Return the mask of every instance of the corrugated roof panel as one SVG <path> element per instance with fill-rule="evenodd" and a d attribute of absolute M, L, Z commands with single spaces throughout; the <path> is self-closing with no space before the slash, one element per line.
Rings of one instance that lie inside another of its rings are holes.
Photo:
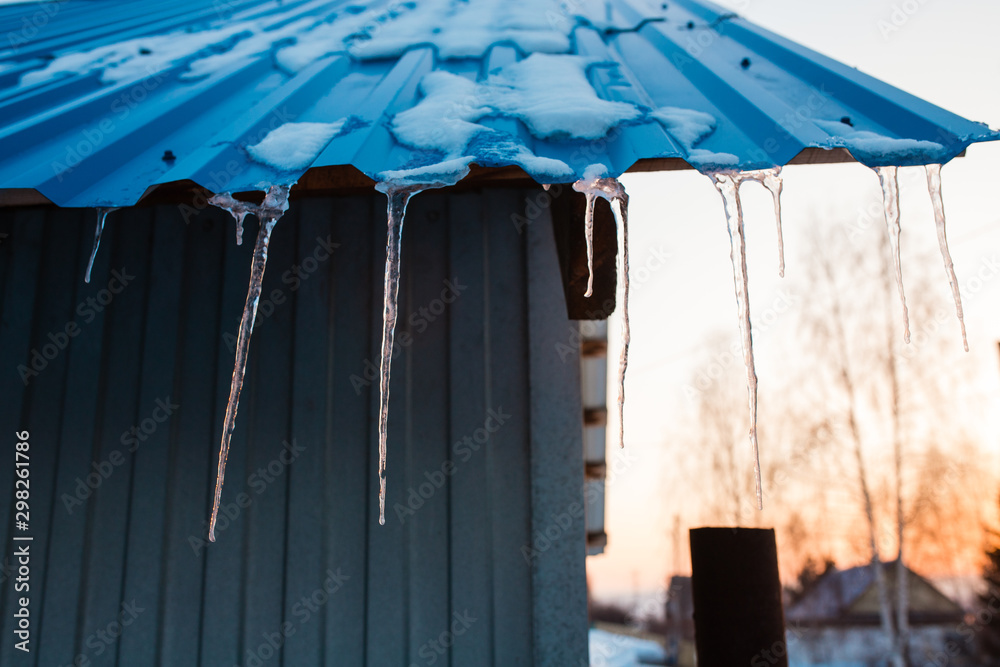
<path fill-rule="evenodd" d="M 383 172 L 429 166 L 458 156 L 484 167 L 519 165 L 539 181 L 574 180 L 595 162 L 617 176 L 643 160 L 678 159 L 700 168 L 754 169 L 786 164 L 805 150 L 845 148 L 867 165 L 945 163 L 975 142 L 998 139 L 1000 135 L 760 28 L 703 0 L 674 0 L 668 3 L 621 0 L 541 3 L 441 0 L 347 2 L 330 0 L 288 1 L 231 0 L 208 7 L 196 1 L 137 3 L 116 0 L 67 1 L 0 7 L 0 33 L 8 36 L 0 57 L 0 188 L 33 188 L 61 206 L 115 206 L 135 203 L 151 186 L 189 179 L 214 192 L 256 190 L 259 184 L 296 181 L 307 168 L 284 171 L 251 157 L 247 150 L 284 123 L 343 123 L 338 134 L 313 159 L 311 167 L 353 166 L 374 180 Z M 555 91 L 543 110 L 518 85 L 514 66 L 535 53 L 587 58 L 586 81 L 602 101 L 624 103 L 633 113 L 613 121 L 603 139 L 564 129 L 598 122 L 598 103 L 564 102 Z M 451 100 L 445 115 L 474 125 L 440 123 L 438 140 L 457 127 L 469 132 L 463 150 L 450 155 L 434 142 L 404 146 L 392 119 L 425 101 L 425 76 L 442 71 L 482 84 Z M 542 132 L 531 123 L 538 113 L 564 117 L 562 132 Z"/>

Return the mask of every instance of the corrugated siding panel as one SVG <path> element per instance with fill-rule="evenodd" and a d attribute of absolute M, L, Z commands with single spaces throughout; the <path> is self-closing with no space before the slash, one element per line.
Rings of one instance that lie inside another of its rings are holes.
<path fill-rule="evenodd" d="M 341 1 L 228 0 L 207 5 L 199 0 L 141 3 L 118 0 L 64 0 L 0 7 L 0 34 L 8 36 L 0 56 L 0 188 L 34 188 L 60 206 L 131 205 L 152 185 L 189 179 L 214 192 L 252 190 L 261 182 L 293 182 L 307 170 L 280 172 L 250 159 L 245 148 L 260 141 L 268 131 L 286 122 L 333 122 L 352 116 L 354 130 L 335 137 L 312 163 L 313 168 L 351 165 L 373 179 L 381 172 L 439 162 L 441 154 L 399 145 L 387 126 L 394 115 L 420 102 L 420 80 L 430 71 L 446 71 L 482 81 L 494 69 L 527 56 L 503 41 L 489 46 L 481 58 L 443 59 L 420 38 L 403 54 L 358 61 L 346 42 L 329 44 L 330 53 L 294 73 L 276 65 L 278 51 L 303 36 L 305 28 L 200 78 L 182 78 L 199 53 L 193 50 L 158 74 L 102 84 L 101 72 L 75 73 L 21 86 L 22 75 L 40 70 L 54 57 L 97 49 L 117 42 L 190 30 L 220 29 L 259 19 L 276 30 L 298 21 L 327 24 L 353 20 L 363 7 L 385 15 L 364 28 L 377 38 L 382 23 L 405 24 L 420 1 L 373 0 L 361 6 Z M 842 141 L 855 128 L 890 137 L 937 142 L 943 146 L 885 158 L 857 155 L 866 164 L 947 162 L 974 142 L 998 139 L 1000 135 L 754 25 L 704 0 L 611 0 L 607 2 L 580 1 L 540 7 L 553 24 L 569 26 L 570 52 L 594 59 L 589 81 L 602 98 L 636 104 L 644 117 L 615 128 L 601 141 L 533 138 L 525 124 L 510 117 L 481 121 L 542 157 L 562 160 L 579 178 L 592 163 L 604 163 L 610 174 L 621 174 L 643 159 L 709 167 L 645 111 L 674 106 L 712 114 L 718 128 L 697 147 L 714 154 L 732 154 L 738 163 L 722 165 L 747 169 L 784 165 L 809 148 L 809 160 Z M 483 168 L 518 164 L 491 139 L 465 150 Z M 242 42 L 236 37 L 214 49 L 230 49 Z M 840 149 L 832 160 L 850 159 Z"/>
<path fill-rule="evenodd" d="M 32 461 L 32 596 L 35 651 L 27 663 L 12 649 L 13 582 L 4 581 L 0 664 L 64 665 L 84 652 L 94 665 L 230 666 L 235 664 L 348 665 L 563 665 L 587 659 L 583 524 L 575 520 L 541 556 L 527 559 L 521 549 L 571 502 L 582 502 L 582 456 L 578 362 L 562 363 L 553 348 L 568 328 L 550 225 L 538 223 L 520 235 L 508 216 L 523 205 L 525 192 L 500 190 L 456 195 L 426 193 L 414 198 L 405 225 L 397 357 L 393 364 L 386 526 L 377 526 L 377 368 L 380 339 L 385 210 L 382 196 L 296 200 L 275 231 L 226 477 L 217 543 L 205 546 L 217 447 L 233 363 L 231 343 L 243 304 L 255 223 L 242 246 L 235 246 L 231 218 L 215 209 L 203 211 L 186 226 L 177 207 L 133 209 L 109 220 L 90 286 L 81 281 L 91 244 L 89 213 L 50 209 L 21 209 L 0 223 L 7 237 L 0 246 L 4 430 L 30 429 Z M 73 320 L 81 331 L 25 388 L 15 370 Z M 142 611 L 110 645 L 94 638 L 133 601 Z M 115 271 L 132 279 L 105 307 L 99 304 Z M 12 497 L 12 465 L 0 465 L 0 498 Z M 441 655 L 432 643 L 452 629 L 460 630 L 450 651 Z M 90 474 L 95 490 L 81 503 L 66 503 Z M 322 587 L 331 574 L 349 577 L 327 601 Z M 12 514 L 6 511 L 0 529 L 9 546 Z M 291 445 L 303 448 L 289 466 L 280 460 Z M 340 244 L 326 262 L 322 246 Z"/>

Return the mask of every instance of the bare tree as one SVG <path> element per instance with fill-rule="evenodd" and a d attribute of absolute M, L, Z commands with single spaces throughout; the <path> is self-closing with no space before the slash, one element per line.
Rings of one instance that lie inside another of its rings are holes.
<path fill-rule="evenodd" d="M 908 561 L 917 571 L 972 572 L 981 569 L 984 563 L 982 544 L 977 540 L 969 538 L 980 534 L 983 526 L 989 523 L 988 516 L 994 513 L 995 504 L 989 501 L 995 494 L 996 484 L 992 472 L 982 465 L 983 455 L 978 445 L 966 435 L 958 434 L 946 453 L 938 443 L 933 444 L 918 458 L 910 457 L 910 476 L 914 482 L 913 501 L 906 516 Z"/>
<path fill-rule="evenodd" d="M 896 570 L 896 631 L 893 637 L 895 643 L 893 658 L 898 667 L 909 665 L 909 593 L 907 567 L 904 558 L 905 533 L 906 525 L 903 496 L 903 444 L 900 423 L 901 419 L 901 404 L 898 362 L 898 334 L 891 318 L 885 318 L 885 364 L 889 388 L 889 405 L 895 488 L 896 531 L 897 547 Z M 887 309 L 893 300 L 890 272 L 888 243 L 883 243 L 882 281 Z M 902 286 L 899 293 L 902 297 Z"/>
<path fill-rule="evenodd" d="M 841 425 L 842 441 L 851 447 L 858 501 L 865 520 L 867 548 L 879 597 L 881 623 L 888 642 L 891 662 L 898 667 L 909 666 L 908 546 L 916 539 L 911 529 L 929 530 L 928 523 L 915 523 L 915 512 L 929 505 L 936 491 L 925 483 L 916 487 L 908 482 L 908 474 L 919 460 L 919 454 L 936 443 L 915 425 L 948 402 L 942 399 L 943 363 L 933 341 L 925 340 L 917 351 L 903 343 L 902 316 L 890 251 L 885 237 L 869 238 L 867 246 L 851 246 L 843 237 L 829 233 L 812 238 L 812 273 L 808 280 L 812 306 L 803 314 L 812 349 L 820 351 L 810 368 L 824 366 L 826 379 L 839 396 L 822 407 L 828 418 L 834 417 Z M 924 322 L 943 310 L 942 296 L 926 274 L 907 275 L 909 306 L 915 322 Z M 895 547 L 894 577 L 889 577 L 883 564 L 886 550 Z M 891 461 L 871 459 L 871 450 L 891 453 Z M 941 413 L 938 423 L 954 421 Z M 878 474 L 880 470 L 892 470 L 890 475 Z"/>
<path fill-rule="evenodd" d="M 818 243 L 814 255 L 819 274 L 819 283 L 825 288 L 828 311 L 822 322 L 816 322 L 813 331 L 825 333 L 825 342 L 829 346 L 828 363 L 833 371 L 836 385 L 842 393 L 845 404 L 843 416 L 856 463 L 858 488 L 867 525 L 871 562 L 878 592 L 882 627 L 890 647 L 892 660 L 899 667 L 903 667 L 903 659 L 895 625 L 893 621 L 889 587 L 886 578 L 879 547 L 878 530 L 868 469 L 864 453 L 864 444 L 859 421 L 859 405 L 863 399 L 856 381 L 846 326 L 848 322 L 843 293 L 839 288 L 836 267 L 847 259 L 854 259 L 848 265 L 857 268 L 864 266 L 864 257 L 845 249 L 846 257 L 842 255 L 835 259 L 825 241 L 822 253 Z"/>
<path fill-rule="evenodd" d="M 762 467 L 767 505 L 781 507 L 777 497 L 795 498 L 771 522 L 787 540 L 782 571 L 792 575 L 813 559 L 840 552 L 854 538 L 862 540 L 857 553 L 869 562 L 878 595 L 881 625 L 886 639 L 886 656 L 895 667 L 910 665 L 908 563 L 945 563 L 949 545 L 958 545 L 951 560 L 966 571 L 979 565 L 970 537 L 980 513 L 971 490 L 995 482 L 996 475 L 976 468 L 979 451 L 973 436 L 962 431 L 951 384 L 959 381 L 956 360 L 962 345 L 957 322 L 947 338 L 940 329 L 943 313 L 954 317 L 947 284 L 934 270 L 906 275 L 908 300 L 915 333 L 913 346 L 904 344 L 895 274 L 883 231 L 854 246 L 843 233 L 816 226 L 807 254 L 807 270 L 794 286 L 802 302 L 794 330 L 805 349 L 786 356 L 793 360 L 761 384 Z M 762 520 L 756 512 L 747 512 L 753 493 L 745 439 L 747 424 L 742 381 L 742 361 L 738 356 L 706 386 L 704 364 L 689 387 L 702 380 L 696 399 L 697 426 L 690 437 L 717 489 L 708 503 L 714 517 L 740 525 L 754 525 Z M 860 512 L 862 522 L 825 520 L 828 512 Z M 926 267 L 935 266 L 936 248 L 919 257 Z M 720 344 L 707 356 L 718 361 Z M 844 491 L 850 494 L 847 506 L 842 501 Z M 775 375 L 786 379 L 779 387 Z"/>
<path fill-rule="evenodd" d="M 709 509 L 716 520 L 721 519 L 733 526 L 741 526 L 746 523 L 743 508 L 746 498 L 747 469 L 741 448 L 746 444 L 747 421 L 745 411 L 738 408 L 743 404 L 736 376 L 726 361 L 730 357 L 722 356 L 723 362 L 709 361 L 708 371 L 700 371 L 697 375 L 701 380 L 696 403 L 697 427 L 694 438 L 696 449 L 707 459 L 708 477 L 716 490 L 712 495 Z"/>
<path fill-rule="evenodd" d="M 747 443 L 749 420 L 746 408 L 746 390 L 742 354 L 728 335 L 712 336 L 704 359 L 688 385 L 688 394 L 694 401 L 695 420 L 686 440 L 699 455 L 700 465 L 695 474 L 698 479 L 707 479 L 714 490 L 706 504 L 707 520 L 720 521 L 733 526 L 760 526 L 766 520 L 780 524 L 773 517 L 779 514 L 780 500 L 790 494 L 800 497 L 805 493 L 810 501 L 822 502 L 822 489 L 817 486 L 797 484 L 797 480 L 811 478 L 823 465 L 816 456 L 830 444 L 829 431 L 830 425 L 807 408 L 795 405 L 787 399 L 787 390 L 773 385 L 760 393 L 759 437 L 769 445 L 761 454 L 761 474 L 767 514 L 761 514 L 756 507 L 751 451 Z M 790 567 L 800 567 L 799 558 L 795 558 Z"/>

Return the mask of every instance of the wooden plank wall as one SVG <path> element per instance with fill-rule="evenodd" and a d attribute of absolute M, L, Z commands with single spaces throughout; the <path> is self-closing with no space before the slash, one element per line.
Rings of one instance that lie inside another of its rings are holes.
<path fill-rule="evenodd" d="M 587 660 L 583 517 L 562 525 L 570 504 L 582 500 L 583 472 L 578 360 L 562 361 L 557 345 L 572 342 L 549 219 L 518 229 L 509 214 L 523 210 L 525 191 L 500 189 L 454 194 L 426 193 L 413 198 L 404 231 L 400 318 L 392 376 L 386 526 L 377 525 L 377 411 L 385 210 L 382 196 L 297 200 L 276 228 L 229 461 L 217 544 L 205 544 L 222 417 L 232 375 L 233 342 L 245 296 L 256 222 L 249 223 L 243 245 L 235 245 L 232 219 L 212 208 L 186 222 L 176 206 L 129 209 L 111 213 L 89 286 L 82 279 L 92 242 L 94 212 L 50 209 L 5 210 L 0 223 L 0 447 L 0 533 L 6 558 L 12 556 L 14 431 L 31 432 L 31 599 L 33 650 L 27 655 L 13 648 L 14 579 L 0 572 L 0 664 L 47 667 L 77 664 L 173 667 L 291 665 L 455 666 L 585 665 Z M 25 385 L 17 368 L 31 363 L 33 349 L 53 357 Z M 80 329 L 63 347 L 55 343 L 71 321 Z M 115 272 L 128 281 L 118 294 L 107 291 Z M 555 521 L 557 538 L 537 539 Z"/>

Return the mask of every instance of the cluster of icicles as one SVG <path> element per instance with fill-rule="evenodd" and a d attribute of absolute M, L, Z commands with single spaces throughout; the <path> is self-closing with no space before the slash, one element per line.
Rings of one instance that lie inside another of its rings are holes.
<path fill-rule="evenodd" d="M 782 191 L 781 167 L 756 171 L 719 171 L 708 174 L 723 199 L 731 242 L 731 256 L 748 388 L 750 422 L 749 437 L 753 453 L 757 503 L 762 510 L 763 496 L 757 437 L 757 385 L 752 340 L 744 226 L 740 187 L 746 181 L 759 182 L 773 195 L 778 237 L 779 275 L 784 276 L 784 261 L 780 198 Z M 233 374 L 222 434 L 209 536 L 213 542 L 227 458 L 245 371 L 250 340 L 261 292 L 271 234 L 280 217 L 288 210 L 289 186 L 270 186 L 261 205 L 238 201 L 227 193 L 213 196 L 208 202 L 229 212 L 236 221 L 236 242 L 241 245 L 244 219 L 249 213 L 257 216 L 261 223 L 254 251 L 248 292 L 240 327 Z M 384 287 L 383 325 L 380 368 L 379 453 L 379 523 L 385 523 L 387 433 L 391 358 L 396 326 L 402 233 L 407 205 L 412 196 L 434 185 L 403 185 L 385 182 L 376 187 L 388 197 L 388 231 Z M 591 296 L 593 287 L 593 239 L 595 202 L 598 197 L 608 200 L 616 219 L 621 257 L 618 265 L 622 328 L 618 380 L 619 445 L 624 447 L 624 424 L 625 378 L 630 340 L 628 306 L 629 282 L 628 235 L 628 196 L 618 179 L 597 177 L 577 181 L 572 188 L 586 196 L 585 232 L 589 275 L 586 297 Z M 910 342 L 909 322 L 900 264 L 900 224 L 897 167 L 875 168 L 881 183 L 887 225 L 904 322 L 904 341 Z M 936 222 L 937 236 L 952 292 L 966 352 L 968 348 L 960 290 L 947 242 L 946 221 L 941 188 L 941 165 L 928 165 L 925 169 Z M 85 279 L 88 284 L 107 215 L 116 208 L 99 208 L 94 243 Z"/>
<path fill-rule="evenodd" d="M 723 198 L 731 242 L 731 255 L 747 379 L 750 422 L 749 436 L 754 458 L 755 487 L 758 509 L 763 509 L 763 494 L 757 433 L 757 384 L 752 341 L 743 213 L 739 190 L 743 182 L 752 181 L 760 183 L 770 191 L 773 196 L 777 226 L 779 259 L 779 275 L 784 278 L 784 259 L 780 197 L 783 189 L 780 166 L 766 170 L 742 172 L 721 171 L 710 174 L 717 189 Z M 884 209 L 904 323 L 904 342 L 910 343 L 909 322 L 900 261 L 900 225 L 898 175 L 898 167 L 875 167 L 882 188 Z M 960 291 L 947 241 L 945 214 L 941 186 L 941 164 L 925 166 L 929 191 L 934 211 L 938 240 L 950 284 L 961 329 L 964 349 L 969 351 Z"/>

